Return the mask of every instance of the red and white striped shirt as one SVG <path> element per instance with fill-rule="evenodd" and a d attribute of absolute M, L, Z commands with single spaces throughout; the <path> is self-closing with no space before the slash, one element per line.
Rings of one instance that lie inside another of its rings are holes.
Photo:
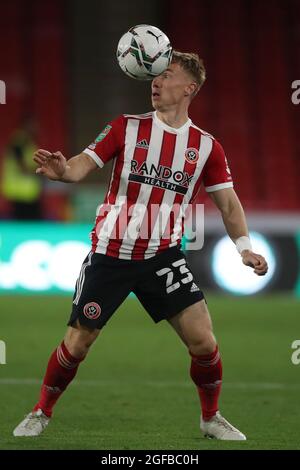
<path fill-rule="evenodd" d="M 195 126 L 190 119 L 180 128 L 169 127 L 158 118 L 155 111 L 140 115 L 122 115 L 110 123 L 90 146 L 84 150 L 100 167 L 113 158 L 113 166 L 109 186 L 103 203 L 98 207 L 95 225 L 91 234 L 93 251 L 122 259 L 140 260 L 149 258 L 166 249 L 180 243 L 183 233 L 183 225 L 185 209 L 195 199 L 202 183 L 208 192 L 233 186 L 231 175 L 222 146 L 212 136 Z"/>

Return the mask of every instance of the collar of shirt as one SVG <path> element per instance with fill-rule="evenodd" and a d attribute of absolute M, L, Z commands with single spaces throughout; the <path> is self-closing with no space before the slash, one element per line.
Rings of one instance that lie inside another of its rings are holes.
<path fill-rule="evenodd" d="M 179 134 L 182 134 L 186 132 L 190 126 L 191 124 L 191 119 L 188 119 L 184 125 L 179 128 L 174 128 L 169 126 L 159 119 L 157 115 L 157 114 L 156 110 L 153 114 L 153 118 L 156 125 L 161 128 L 168 132 Z"/>

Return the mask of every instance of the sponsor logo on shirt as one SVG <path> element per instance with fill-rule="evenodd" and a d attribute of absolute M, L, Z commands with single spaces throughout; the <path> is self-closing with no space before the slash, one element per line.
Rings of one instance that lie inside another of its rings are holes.
<path fill-rule="evenodd" d="M 97 137 L 95 140 L 95 143 L 99 143 L 100 142 L 107 136 L 110 131 L 112 127 L 111 125 L 107 125 L 101 132 Z"/>
<path fill-rule="evenodd" d="M 142 139 L 144 140 L 140 141 L 136 144 L 136 148 L 149 149 L 149 145 L 146 139 Z"/>
<path fill-rule="evenodd" d="M 190 289 L 190 292 L 195 292 L 200 291 L 199 287 L 194 283 L 193 283 Z"/>
<path fill-rule="evenodd" d="M 161 165 L 148 164 L 144 162 L 140 165 L 134 158 L 131 162 L 131 172 L 129 175 L 129 180 L 139 183 L 142 183 L 169 190 L 182 194 L 186 194 L 190 183 L 194 177 L 187 172 L 179 171 L 173 171 L 170 167 Z"/>

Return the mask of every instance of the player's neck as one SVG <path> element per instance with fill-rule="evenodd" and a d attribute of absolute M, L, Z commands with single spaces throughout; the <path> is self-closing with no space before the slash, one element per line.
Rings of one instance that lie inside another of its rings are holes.
<path fill-rule="evenodd" d="M 183 126 L 189 119 L 188 115 L 187 110 L 183 111 L 173 110 L 170 110 L 166 111 L 158 111 L 156 112 L 157 118 L 163 122 L 164 123 L 173 128 L 179 128 Z"/>

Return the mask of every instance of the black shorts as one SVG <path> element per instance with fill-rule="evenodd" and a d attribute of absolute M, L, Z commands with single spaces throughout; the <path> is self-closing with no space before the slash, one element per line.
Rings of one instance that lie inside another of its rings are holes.
<path fill-rule="evenodd" d="M 135 294 L 155 323 L 172 317 L 185 308 L 203 299 L 203 294 L 195 282 L 186 260 L 185 256 L 178 246 L 169 249 L 147 260 L 124 260 L 96 253 L 90 252 L 83 264 L 76 285 L 71 316 L 67 325 L 71 325 L 78 319 L 81 324 L 93 329 L 101 329 L 107 322 L 113 314 L 131 292 Z"/>

